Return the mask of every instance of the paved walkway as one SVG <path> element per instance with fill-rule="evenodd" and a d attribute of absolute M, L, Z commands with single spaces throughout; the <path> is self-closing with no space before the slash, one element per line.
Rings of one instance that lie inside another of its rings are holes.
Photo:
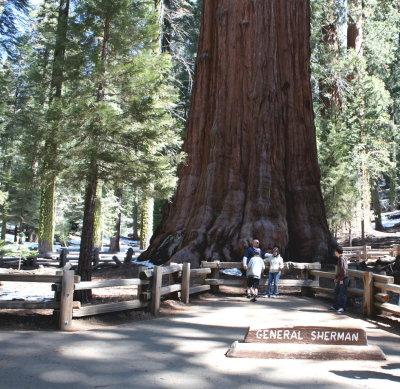
<path fill-rule="evenodd" d="M 285 296 L 275 299 L 261 299 L 255 304 L 244 298 L 220 296 L 207 301 L 197 302 L 181 315 L 77 333 L 0 331 L 0 389 L 66 388 L 75 389 L 103 388 L 114 389 L 192 388 L 197 389 L 218 388 L 222 389 L 295 388 L 372 388 L 387 389 L 400 387 L 400 336 L 363 320 L 326 311 L 327 305 L 315 299 Z M 224 354 L 235 339 L 241 342 L 249 326 L 290 325 L 356 325 L 366 329 L 369 343 L 380 346 L 387 357 L 387 361 L 333 361 L 227 358 Z"/>

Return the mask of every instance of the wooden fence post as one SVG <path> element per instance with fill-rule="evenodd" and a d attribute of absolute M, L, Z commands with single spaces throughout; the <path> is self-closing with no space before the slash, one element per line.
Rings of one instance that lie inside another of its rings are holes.
<path fill-rule="evenodd" d="M 169 277 L 169 285 L 172 285 L 181 283 L 180 277 L 179 276 L 179 272 L 176 272 L 169 274 L 168 279 Z M 167 295 L 166 298 L 175 300 L 179 300 L 179 296 L 180 292 L 178 291 L 174 292 L 172 292 Z"/>
<path fill-rule="evenodd" d="M 367 262 L 368 258 L 368 250 L 366 245 L 364 245 L 363 248 L 363 258 L 364 262 Z"/>
<path fill-rule="evenodd" d="M 132 249 L 131 247 L 127 250 L 126 255 L 124 259 L 124 263 L 131 263 L 134 253 L 133 247 Z"/>
<path fill-rule="evenodd" d="M 63 248 L 60 253 L 59 260 L 59 267 L 62 268 L 65 266 L 68 261 L 68 250 L 69 249 Z"/>
<path fill-rule="evenodd" d="M 185 262 L 183 265 L 182 274 L 182 278 L 181 297 L 182 301 L 185 305 L 189 303 L 190 283 L 190 267 L 191 267 L 189 262 Z"/>
<path fill-rule="evenodd" d="M 219 266 L 220 261 L 218 260 L 213 262 L 218 266 L 216 268 L 212 268 L 211 271 L 211 277 L 212 279 L 216 279 L 218 280 L 220 278 L 219 273 L 220 270 L 218 264 Z M 211 291 L 214 295 L 215 294 L 219 293 L 219 285 L 211 285 Z"/>
<path fill-rule="evenodd" d="M 314 296 L 314 294 L 312 288 L 308 286 L 302 286 L 301 289 L 301 295 L 310 297 Z M 306 281 L 310 279 L 310 275 L 309 270 L 308 268 L 305 268 L 301 270 L 301 279 Z"/>
<path fill-rule="evenodd" d="M 143 292 L 147 292 L 148 286 L 146 285 L 138 285 L 137 290 L 137 298 L 140 299 L 143 297 L 141 296 Z M 147 269 L 147 267 L 143 265 L 139 265 L 141 266 L 138 266 L 138 275 L 137 277 L 139 278 L 140 273 L 145 270 Z"/>
<path fill-rule="evenodd" d="M 154 266 L 153 279 L 152 285 L 151 304 L 151 312 L 153 315 L 157 315 L 159 311 L 160 307 L 161 290 L 162 282 L 162 267 L 160 266 L 156 266 L 155 268 Z"/>
<path fill-rule="evenodd" d="M 94 248 L 92 251 L 92 259 L 93 267 L 94 267 L 99 265 L 100 261 L 99 249 L 98 248 Z"/>
<path fill-rule="evenodd" d="M 373 289 L 374 291 L 373 282 L 373 276 L 372 272 L 368 272 L 366 270 L 363 274 L 364 293 L 363 298 L 363 314 L 367 316 L 368 317 L 372 316 L 373 312 L 374 302 L 374 296 Z"/>
<path fill-rule="evenodd" d="M 67 331 L 72 329 L 73 304 L 74 286 L 74 271 L 69 269 L 72 267 L 68 263 L 63 269 L 62 285 L 60 305 L 60 330 Z"/>

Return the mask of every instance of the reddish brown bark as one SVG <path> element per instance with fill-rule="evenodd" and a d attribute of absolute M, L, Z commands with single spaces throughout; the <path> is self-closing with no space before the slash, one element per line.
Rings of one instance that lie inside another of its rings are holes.
<path fill-rule="evenodd" d="M 153 237 L 150 247 L 141 257 L 157 264 L 170 260 L 176 262 L 190 261 L 195 267 L 202 260 L 238 260 L 253 237 L 260 239 L 264 247 L 278 245 L 290 260 L 307 261 L 321 260 L 326 254 L 329 235 L 320 188 L 310 86 L 309 61 L 309 1 L 266 0 L 216 0 L 204 2 L 195 84 L 184 149 L 188 153 L 187 163 L 179 171 L 179 183 L 175 197 L 166 216 Z"/>
<path fill-rule="evenodd" d="M 363 1 L 361 0 L 350 0 L 349 5 L 351 11 L 348 16 L 347 37 L 347 47 L 355 50 L 358 56 L 363 56 Z"/>
<path fill-rule="evenodd" d="M 338 77 L 323 78 L 319 80 L 319 87 L 320 91 L 319 96 L 323 106 L 321 112 L 323 116 L 329 115 L 332 109 L 342 111 L 342 102 L 341 89 Z M 337 60 L 339 53 L 339 43 L 336 24 L 327 24 L 322 27 L 322 42 L 326 49 L 329 49 L 331 55 Z"/>

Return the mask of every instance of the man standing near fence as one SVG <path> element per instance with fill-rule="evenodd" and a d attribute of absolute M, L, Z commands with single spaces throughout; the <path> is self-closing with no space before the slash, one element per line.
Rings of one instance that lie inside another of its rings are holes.
<path fill-rule="evenodd" d="M 347 258 L 342 255 L 343 251 L 342 247 L 337 246 L 334 253 L 337 258 L 337 264 L 335 277 L 334 281 L 335 285 L 334 294 L 334 300 L 333 305 L 328 309 L 336 311 L 341 314 L 345 311 L 346 306 L 347 302 L 347 289 L 349 284 L 348 271 L 348 263 Z"/>
<path fill-rule="evenodd" d="M 264 250 L 260 249 L 260 243 L 258 239 L 253 239 L 252 244 L 251 246 L 247 248 L 244 254 L 242 262 L 243 264 L 243 268 L 244 270 L 242 272 L 243 276 L 246 276 L 246 272 L 248 268 L 249 263 L 252 257 L 256 255 L 256 253 L 262 257 L 263 258 L 266 253 Z M 245 295 L 249 298 L 251 297 L 251 292 L 249 286 L 245 291 Z"/>
<path fill-rule="evenodd" d="M 254 255 L 250 260 L 247 266 L 247 284 L 248 290 L 252 298 L 249 300 L 253 302 L 257 301 L 259 286 L 260 280 L 263 272 L 265 268 L 264 260 L 260 257 L 261 251 L 258 247 L 257 249 L 256 247 Z"/>

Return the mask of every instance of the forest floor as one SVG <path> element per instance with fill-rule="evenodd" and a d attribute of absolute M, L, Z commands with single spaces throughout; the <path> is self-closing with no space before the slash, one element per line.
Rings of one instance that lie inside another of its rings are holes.
<path fill-rule="evenodd" d="M 365 232 L 364 237 L 364 243 L 376 249 L 390 247 L 391 245 L 400 244 L 400 225 L 396 225 L 395 227 L 387 228 L 383 231 L 379 231 L 371 229 Z M 352 246 L 356 246 L 363 245 L 363 240 L 360 233 L 362 232 L 358 231 L 352 235 Z M 349 238 L 348 234 L 343 233 L 339 234 L 337 238 L 339 243 L 343 246 L 350 246 L 349 242 Z"/>

